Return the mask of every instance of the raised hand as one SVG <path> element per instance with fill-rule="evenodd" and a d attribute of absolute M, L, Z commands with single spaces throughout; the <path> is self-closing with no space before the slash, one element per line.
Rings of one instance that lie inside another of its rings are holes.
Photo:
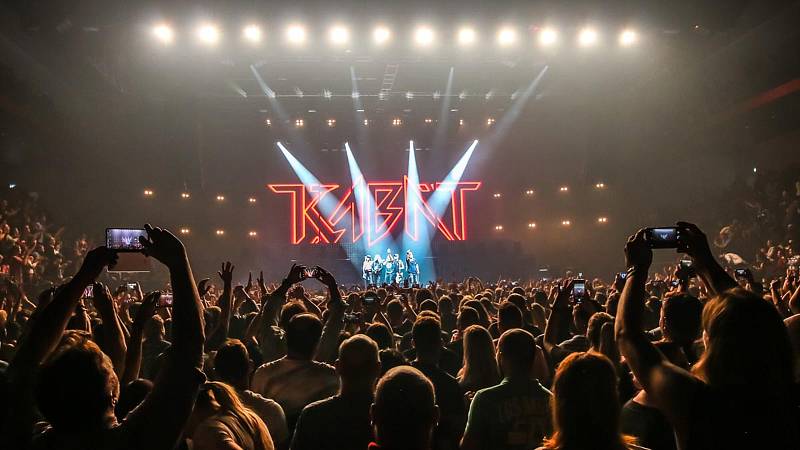
<path fill-rule="evenodd" d="M 652 262 L 652 250 L 646 241 L 644 229 L 640 229 L 638 232 L 629 238 L 625 246 L 626 266 L 640 268 L 645 270 L 649 269 Z"/>
<path fill-rule="evenodd" d="M 252 272 L 248 272 L 248 281 L 246 286 L 245 287 L 245 291 L 248 293 L 250 293 L 253 286 L 252 276 Z"/>
<path fill-rule="evenodd" d="M 304 280 L 305 278 L 305 271 L 306 267 L 302 265 L 293 264 L 286 278 L 286 282 L 290 284 L 295 284 Z"/>
<path fill-rule="evenodd" d="M 140 242 L 143 247 L 143 253 L 148 256 L 151 256 L 171 269 L 187 263 L 185 247 L 179 239 L 167 230 L 153 227 L 146 223 L 144 227 L 147 233 L 147 237 L 140 237 Z"/>
<path fill-rule="evenodd" d="M 337 286 L 335 278 L 326 270 L 321 267 L 317 266 L 315 268 L 316 274 L 316 278 L 321 282 L 330 288 L 331 287 L 335 287 Z"/>
<path fill-rule="evenodd" d="M 134 324 L 143 327 L 147 320 L 154 316 L 161 294 L 158 290 L 147 294 L 141 304 L 134 320 Z"/>
<path fill-rule="evenodd" d="M 259 278 L 258 276 L 257 281 L 261 296 L 263 296 L 267 294 L 267 286 L 266 288 L 263 272 L 264 271 L 260 271 Z"/>
<path fill-rule="evenodd" d="M 714 261 L 714 257 L 709 246 L 706 235 L 694 224 L 686 222 L 678 222 L 677 226 L 683 229 L 682 238 L 685 248 L 685 253 L 694 259 L 696 265 L 703 267 L 707 267 L 709 263 Z"/>
<path fill-rule="evenodd" d="M 117 253 L 104 246 L 101 246 L 87 252 L 81 267 L 79 273 L 86 275 L 92 281 L 97 278 L 105 267 L 116 263 L 117 259 Z"/>
<path fill-rule="evenodd" d="M 232 282 L 233 271 L 235 267 L 229 260 L 228 262 L 221 264 L 221 270 L 217 272 L 219 276 L 225 284 L 230 285 Z"/>
<path fill-rule="evenodd" d="M 206 278 L 201 280 L 200 281 L 197 286 L 198 293 L 201 298 L 204 297 L 210 291 L 211 287 L 209 283 L 210 279 Z"/>
<path fill-rule="evenodd" d="M 100 311 L 106 308 L 113 308 L 113 302 L 111 294 L 107 287 L 101 283 L 95 282 L 93 285 L 93 293 L 92 302 L 96 309 Z"/>

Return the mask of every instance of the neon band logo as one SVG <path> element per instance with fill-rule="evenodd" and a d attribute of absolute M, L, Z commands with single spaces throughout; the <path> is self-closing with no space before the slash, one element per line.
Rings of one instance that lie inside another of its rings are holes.
<path fill-rule="evenodd" d="M 270 184 L 266 186 L 274 193 L 289 196 L 291 215 L 291 244 L 309 243 L 314 244 L 340 243 L 350 241 L 354 243 L 365 237 L 370 247 L 391 236 L 399 225 L 403 224 L 403 232 L 411 239 L 416 241 L 420 238 L 422 226 L 429 225 L 449 241 L 462 241 L 467 239 L 467 194 L 480 188 L 482 182 L 468 181 L 432 183 L 420 183 L 418 189 L 409 189 L 408 176 L 401 181 L 367 182 L 360 178 L 353 186 L 347 188 L 331 213 L 326 215 L 320 211 L 319 206 L 326 196 L 335 196 L 340 190 L 341 186 L 337 184 Z M 437 215 L 427 201 L 437 188 L 451 194 L 447 208 L 441 215 Z"/>

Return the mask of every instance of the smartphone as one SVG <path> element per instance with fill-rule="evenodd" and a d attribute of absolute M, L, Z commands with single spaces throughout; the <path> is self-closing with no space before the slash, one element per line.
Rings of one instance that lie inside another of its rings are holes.
<path fill-rule="evenodd" d="M 135 291 L 137 286 L 136 287 L 136 283 L 126 283 L 126 288 L 131 291 Z"/>
<path fill-rule="evenodd" d="M 679 248 L 681 239 L 681 229 L 677 227 L 660 227 L 656 228 L 645 228 L 645 239 L 651 248 L 656 249 L 662 249 Z"/>
<path fill-rule="evenodd" d="M 106 228 L 106 246 L 110 249 L 120 252 L 140 252 L 144 249 L 139 240 L 139 237 L 146 237 L 146 232 L 144 229 L 122 228 Z"/>
<path fill-rule="evenodd" d="M 693 267 L 693 261 L 690 259 L 681 259 L 679 263 L 681 268 L 686 269 L 692 269 Z"/>
<path fill-rule="evenodd" d="M 750 272 L 748 269 L 744 268 L 742 269 L 735 269 L 734 273 L 735 273 L 736 278 L 750 279 Z"/>
<path fill-rule="evenodd" d="M 376 294 L 365 294 L 363 301 L 364 306 L 370 306 L 375 304 L 378 302 L 378 298 Z"/>
<path fill-rule="evenodd" d="M 318 276 L 318 272 L 316 268 L 307 268 L 304 270 L 305 276 L 305 278 L 315 278 Z"/>
<path fill-rule="evenodd" d="M 573 281 L 573 297 L 577 298 L 581 298 L 585 296 L 586 290 L 586 280 L 582 279 L 577 279 Z"/>
<path fill-rule="evenodd" d="M 89 299 L 93 298 L 94 297 L 93 292 L 93 285 L 91 284 L 84 289 L 83 295 L 82 293 L 82 298 Z"/>
<path fill-rule="evenodd" d="M 677 280 L 673 280 L 670 282 L 670 286 L 674 287 L 678 287 L 680 285 L 680 281 L 676 279 Z"/>
<path fill-rule="evenodd" d="M 344 322 L 347 323 L 359 323 L 361 320 L 361 313 L 357 312 L 358 313 L 345 313 L 344 318 Z"/>
<path fill-rule="evenodd" d="M 173 306 L 173 294 L 169 293 L 162 293 L 159 298 L 158 305 L 158 307 L 166 307 L 168 308 Z"/>
<path fill-rule="evenodd" d="M 628 273 L 624 271 L 623 272 L 619 272 L 619 278 L 622 280 L 626 280 L 628 275 Z"/>

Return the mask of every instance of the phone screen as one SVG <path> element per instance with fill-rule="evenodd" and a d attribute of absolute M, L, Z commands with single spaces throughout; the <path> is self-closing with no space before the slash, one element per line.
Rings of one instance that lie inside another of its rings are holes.
<path fill-rule="evenodd" d="M 678 248 L 680 237 L 680 229 L 676 227 L 660 227 L 658 228 L 650 228 L 646 229 L 646 239 L 651 248 Z"/>
<path fill-rule="evenodd" d="M 83 295 L 82 293 L 82 298 L 93 298 L 93 285 L 89 284 L 84 290 Z"/>
<path fill-rule="evenodd" d="M 626 272 L 620 272 L 619 274 L 619 278 L 623 280 L 625 280 L 627 277 L 628 273 Z"/>
<path fill-rule="evenodd" d="M 376 303 L 378 299 L 377 296 L 373 295 L 365 295 L 364 297 L 363 304 L 366 305 L 371 305 Z"/>
<path fill-rule="evenodd" d="M 159 298 L 158 306 L 161 307 L 172 307 L 173 303 L 173 295 L 170 293 L 162 293 Z"/>
<path fill-rule="evenodd" d="M 583 297 L 585 295 L 586 291 L 586 287 L 585 280 L 580 279 L 582 280 L 575 280 L 573 283 L 573 296 L 577 298 L 579 297 Z"/>
<path fill-rule="evenodd" d="M 735 273 L 736 277 L 742 278 L 746 278 L 748 274 L 748 273 L 747 269 L 735 269 Z"/>
<path fill-rule="evenodd" d="M 132 291 L 136 289 L 136 283 L 126 283 L 126 285 L 127 289 Z"/>
<path fill-rule="evenodd" d="M 121 228 L 106 228 L 106 246 L 110 249 L 119 251 L 138 252 L 143 249 L 138 237 L 146 237 L 146 231 L 143 229 Z"/>

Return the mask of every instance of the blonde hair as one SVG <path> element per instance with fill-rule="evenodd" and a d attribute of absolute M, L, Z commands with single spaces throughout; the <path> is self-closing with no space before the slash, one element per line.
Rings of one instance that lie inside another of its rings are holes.
<path fill-rule="evenodd" d="M 464 330 L 463 343 L 464 348 L 463 359 L 463 366 L 458 373 L 458 378 L 459 382 L 479 388 L 491 387 L 500 381 L 500 375 L 497 363 L 495 357 L 495 347 L 490 334 L 485 328 L 479 325 L 471 325 Z"/>
<path fill-rule="evenodd" d="M 204 389 L 211 391 L 222 409 L 218 413 L 229 415 L 235 418 L 249 434 L 252 438 L 256 450 L 271 450 L 274 448 L 271 437 L 264 423 L 258 415 L 243 404 L 235 390 L 230 386 L 224 383 L 223 382 L 208 382 L 204 385 Z"/>

